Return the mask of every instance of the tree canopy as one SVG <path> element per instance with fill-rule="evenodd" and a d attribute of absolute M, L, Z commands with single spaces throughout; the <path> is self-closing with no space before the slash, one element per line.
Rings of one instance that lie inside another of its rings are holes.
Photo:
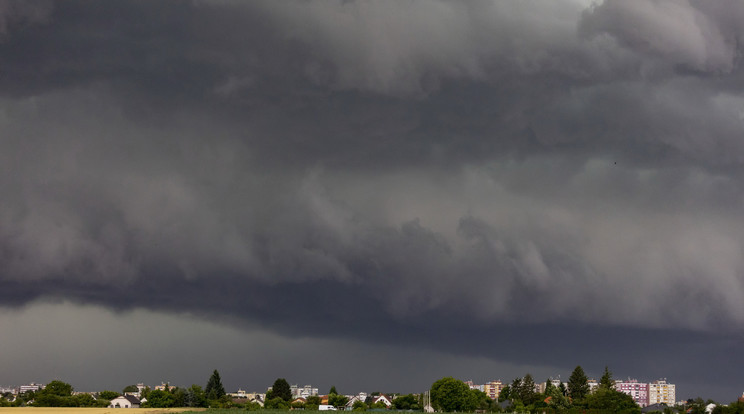
<path fill-rule="evenodd" d="M 614 381 L 612 377 L 612 373 L 609 369 L 608 366 L 605 366 L 605 369 L 599 383 L 599 388 L 604 389 L 614 389 L 615 385 Z"/>
<path fill-rule="evenodd" d="M 291 401 L 292 397 L 291 389 L 289 383 L 283 378 L 277 378 L 272 386 L 272 390 L 271 394 L 272 398 L 280 398 L 284 401 Z"/>
<path fill-rule="evenodd" d="M 139 388 L 135 385 L 128 385 L 122 390 L 122 394 L 130 392 L 138 392 L 139 390 Z"/>
<path fill-rule="evenodd" d="M 477 403 L 476 398 L 466 383 L 451 377 L 446 377 L 436 381 L 432 384 L 430 393 L 432 406 L 436 409 L 447 412 L 462 411 L 472 411 Z"/>
<path fill-rule="evenodd" d="M 206 386 L 205 391 L 206 398 L 210 400 L 217 400 L 225 396 L 226 394 L 225 390 L 221 382 L 221 379 L 218 371 L 215 369 L 213 373 L 210 377 Z"/>
<path fill-rule="evenodd" d="M 569 378 L 568 383 L 568 392 L 569 396 L 575 403 L 584 399 L 589 393 L 589 389 L 588 380 L 586 374 L 581 366 L 577 366 L 574 370 Z"/>

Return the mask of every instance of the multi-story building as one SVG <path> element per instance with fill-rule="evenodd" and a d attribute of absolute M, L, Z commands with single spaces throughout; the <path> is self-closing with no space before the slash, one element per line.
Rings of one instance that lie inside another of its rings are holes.
<path fill-rule="evenodd" d="M 631 396 L 636 403 L 643 407 L 649 405 L 649 383 L 640 383 L 635 379 L 628 379 L 627 381 L 619 380 L 615 380 L 615 389 Z"/>
<path fill-rule="evenodd" d="M 19 388 L 19 393 L 22 393 L 21 394 L 26 392 L 33 391 L 35 392 L 40 390 L 44 388 L 44 384 L 29 383 L 31 384 L 25 385 L 21 385 Z"/>
<path fill-rule="evenodd" d="M 588 379 L 587 383 L 589 387 L 589 392 L 591 393 L 595 392 L 599 385 L 597 380 L 595 379 Z"/>
<path fill-rule="evenodd" d="M 552 378 L 549 380 L 553 387 L 558 388 L 560 388 L 560 386 L 562 382 L 559 377 L 557 380 Z M 536 390 L 540 393 L 545 393 L 545 392 L 547 388 L 547 382 L 543 382 L 539 384 L 538 385 L 538 390 Z M 564 385 L 565 387 L 565 382 Z"/>
<path fill-rule="evenodd" d="M 474 390 L 484 391 L 484 385 L 473 384 L 475 383 L 471 380 L 467 380 L 469 381 L 462 381 L 471 389 L 476 389 Z"/>
<path fill-rule="evenodd" d="M 484 384 L 484 391 L 488 396 L 490 398 L 494 400 L 498 399 L 498 397 L 502 390 L 504 386 L 501 380 L 491 381 Z"/>
<path fill-rule="evenodd" d="M 666 379 L 660 379 L 650 383 L 648 390 L 648 404 L 650 405 L 659 403 L 663 403 L 671 406 L 675 404 L 676 400 L 676 395 L 675 384 L 671 384 L 667 383 Z"/>
<path fill-rule="evenodd" d="M 299 387 L 295 384 L 290 386 L 291 393 L 293 398 L 306 398 L 312 396 L 318 395 L 318 388 L 314 388 L 310 385 L 306 385 L 303 387 Z"/>
<path fill-rule="evenodd" d="M 11 394 L 15 395 L 18 394 L 18 388 L 12 387 L 0 387 L 0 394 Z"/>

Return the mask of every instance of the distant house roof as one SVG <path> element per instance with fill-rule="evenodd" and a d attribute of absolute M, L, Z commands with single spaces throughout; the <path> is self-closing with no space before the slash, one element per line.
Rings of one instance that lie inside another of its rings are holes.
<path fill-rule="evenodd" d="M 137 397 L 130 395 L 124 395 L 123 397 L 127 399 L 130 403 L 135 404 L 140 404 L 141 402 Z"/>

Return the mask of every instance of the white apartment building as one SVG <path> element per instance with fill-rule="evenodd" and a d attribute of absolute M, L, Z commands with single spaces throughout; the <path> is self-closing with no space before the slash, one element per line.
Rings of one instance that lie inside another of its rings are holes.
<path fill-rule="evenodd" d="M 23 393 L 31 391 L 35 392 L 40 390 L 44 388 L 44 384 L 29 383 L 31 384 L 25 385 L 21 385 L 19 388 L 19 393 Z"/>
<path fill-rule="evenodd" d="M 671 406 L 675 404 L 676 400 L 676 395 L 675 384 L 671 384 L 667 383 L 666 379 L 661 379 L 649 383 L 648 394 L 648 404 L 651 405 L 658 403 L 663 403 Z"/>
<path fill-rule="evenodd" d="M 306 385 L 302 387 L 299 387 L 295 384 L 290 386 L 291 393 L 293 398 L 306 398 L 310 396 L 314 396 L 318 395 L 318 388 L 314 388 L 310 385 Z"/>

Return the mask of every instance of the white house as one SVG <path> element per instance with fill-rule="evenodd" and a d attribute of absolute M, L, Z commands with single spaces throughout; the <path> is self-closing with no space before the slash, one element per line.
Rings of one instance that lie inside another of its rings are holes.
<path fill-rule="evenodd" d="M 129 395 L 120 396 L 110 401 L 108 408 L 140 408 L 141 403 L 139 399 L 133 396 Z"/>

